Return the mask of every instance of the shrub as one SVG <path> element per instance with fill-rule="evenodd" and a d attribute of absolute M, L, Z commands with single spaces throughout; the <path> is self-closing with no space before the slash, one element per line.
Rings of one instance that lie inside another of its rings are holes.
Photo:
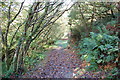
<path fill-rule="evenodd" d="M 77 54 L 81 55 L 81 59 L 86 61 L 87 62 L 91 63 L 90 64 L 90 65 L 86 67 L 90 70 L 97 70 L 99 65 L 105 65 L 109 63 L 118 63 L 118 59 L 119 55 L 118 56 L 119 51 L 118 44 L 119 40 L 118 37 L 105 34 L 106 33 L 96 33 L 90 32 L 90 37 L 88 38 L 84 38 L 80 44 L 79 43 L 80 52 Z"/>
<path fill-rule="evenodd" d="M 25 66 L 28 68 L 34 67 L 34 63 L 35 64 L 39 62 L 40 64 L 40 61 L 44 59 L 46 55 L 42 53 L 38 52 L 32 52 L 32 54 L 30 54 L 30 55 L 25 57 L 24 59 L 25 63 Z"/>

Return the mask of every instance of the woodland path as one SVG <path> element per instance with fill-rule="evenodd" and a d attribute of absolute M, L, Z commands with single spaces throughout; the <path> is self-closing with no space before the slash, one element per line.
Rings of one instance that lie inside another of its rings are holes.
<path fill-rule="evenodd" d="M 48 56 L 44 59 L 46 60 L 43 60 L 43 62 L 35 67 L 34 70 L 29 71 L 23 75 L 19 77 L 26 78 L 96 78 L 104 76 L 105 73 L 101 72 L 95 72 L 97 73 L 91 72 L 89 72 L 84 69 L 85 67 L 85 63 L 81 62 L 81 61 L 78 57 L 76 53 L 73 52 L 75 51 L 71 51 L 71 50 L 60 47 L 59 47 L 55 49 L 54 49 L 47 53 Z"/>

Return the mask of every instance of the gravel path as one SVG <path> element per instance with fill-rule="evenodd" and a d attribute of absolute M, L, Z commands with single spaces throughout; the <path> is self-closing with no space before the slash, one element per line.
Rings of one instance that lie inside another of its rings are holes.
<path fill-rule="evenodd" d="M 37 67 L 33 70 L 28 72 L 23 75 L 22 74 L 22 78 L 27 78 L 25 77 L 30 78 L 96 78 L 101 77 L 105 74 L 102 72 L 103 73 L 99 72 L 93 73 L 94 72 L 89 72 L 84 69 L 84 63 L 82 63 L 75 53 L 67 49 L 59 48 L 57 49 L 50 51 L 52 52 L 47 53 L 48 55 L 46 59 L 45 58 L 45 62 L 44 65 L 40 66 L 41 65 L 35 66 Z"/>

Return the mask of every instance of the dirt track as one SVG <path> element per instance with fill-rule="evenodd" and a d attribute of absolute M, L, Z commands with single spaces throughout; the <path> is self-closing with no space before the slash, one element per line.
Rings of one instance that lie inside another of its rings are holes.
<path fill-rule="evenodd" d="M 76 54 L 69 50 L 68 49 L 58 48 L 59 49 L 55 49 L 48 53 L 47 53 L 48 55 L 44 61 L 44 65 L 40 66 L 39 65 L 33 70 L 35 71 L 30 71 L 26 73 L 23 75 L 22 76 L 23 78 L 27 78 L 25 77 L 30 78 L 96 78 L 101 77 L 103 76 L 104 78 L 104 73 L 98 72 L 94 73 L 94 74 L 93 76 L 93 72 L 89 72 L 84 69 L 85 66 L 84 63 L 81 62 L 79 58 L 78 58 Z"/>

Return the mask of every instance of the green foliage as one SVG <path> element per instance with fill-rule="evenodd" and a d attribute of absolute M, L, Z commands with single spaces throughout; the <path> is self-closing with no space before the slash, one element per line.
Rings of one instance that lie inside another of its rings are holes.
<path fill-rule="evenodd" d="M 9 71 L 8 69 L 7 71 L 5 62 L 2 62 L 2 77 L 7 78 L 9 78 L 12 73 L 14 72 L 13 65 L 11 66 L 10 67 Z"/>
<path fill-rule="evenodd" d="M 66 48 L 68 45 L 68 41 L 66 40 L 59 40 L 55 42 L 55 45 L 59 46 L 63 48 Z"/>
<path fill-rule="evenodd" d="M 116 23 L 114 19 L 115 19 L 115 16 L 118 17 L 114 14 L 116 13 L 116 9 L 115 4 L 111 3 L 112 4 L 107 3 L 91 2 L 85 2 L 81 3 L 78 3 L 72 7 L 71 11 L 68 17 L 69 17 L 69 20 L 70 28 L 74 30 L 76 29 L 76 31 L 74 32 L 79 32 L 81 36 L 81 38 L 83 38 L 87 36 L 88 36 L 89 32 L 105 32 L 108 34 L 109 32 L 105 29 L 104 29 L 107 24 L 109 24 L 108 22 L 112 23 L 114 25 Z M 77 33 L 72 33 L 72 34 L 76 34 Z M 112 15 L 112 11 L 114 12 Z M 99 31 L 98 30 L 99 28 Z"/>
<path fill-rule="evenodd" d="M 86 67 L 91 70 L 96 70 L 98 69 L 98 65 L 100 64 L 104 65 L 110 62 L 111 63 L 116 63 L 118 62 L 117 57 L 118 59 L 118 51 L 119 53 L 118 45 L 118 41 L 119 41 L 118 37 L 105 34 L 106 33 L 97 33 L 99 34 L 91 32 L 90 33 L 90 37 L 88 38 L 84 38 L 80 44 L 80 49 L 81 49 L 79 53 L 77 54 L 81 55 L 81 59 L 86 61 L 87 62 L 91 63 L 89 64 L 91 65 Z"/>
<path fill-rule="evenodd" d="M 112 69 L 109 73 L 107 77 L 108 78 L 113 78 L 113 76 L 115 76 L 119 74 L 118 70 L 119 72 L 119 69 L 115 67 L 115 68 Z M 112 77 L 111 75 L 112 73 Z M 117 77 L 116 76 L 116 78 L 117 78 Z"/>
<path fill-rule="evenodd" d="M 113 19 L 111 20 L 108 19 L 108 20 L 105 21 L 105 19 L 104 22 L 98 23 L 97 26 L 94 26 L 94 31 L 97 30 L 98 30 L 99 33 L 104 33 L 109 34 L 114 32 L 107 29 L 105 28 L 109 25 L 111 26 L 115 26 L 117 22 L 118 21 Z M 99 22 L 100 21 L 96 21 L 95 23 Z M 103 20 L 104 19 L 101 20 L 102 22 Z M 107 17 L 106 16 L 106 18 L 107 18 Z M 115 35 L 115 34 L 114 33 L 114 35 Z"/>
<path fill-rule="evenodd" d="M 34 67 L 34 63 L 35 65 L 38 61 L 39 62 L 44 59 L 46 55 L 42 53 L 38 52 L 31 52 L 33 53 L 27 56 L 25 56 L 24 61 L 27 68 L 30 67 Z"/>

